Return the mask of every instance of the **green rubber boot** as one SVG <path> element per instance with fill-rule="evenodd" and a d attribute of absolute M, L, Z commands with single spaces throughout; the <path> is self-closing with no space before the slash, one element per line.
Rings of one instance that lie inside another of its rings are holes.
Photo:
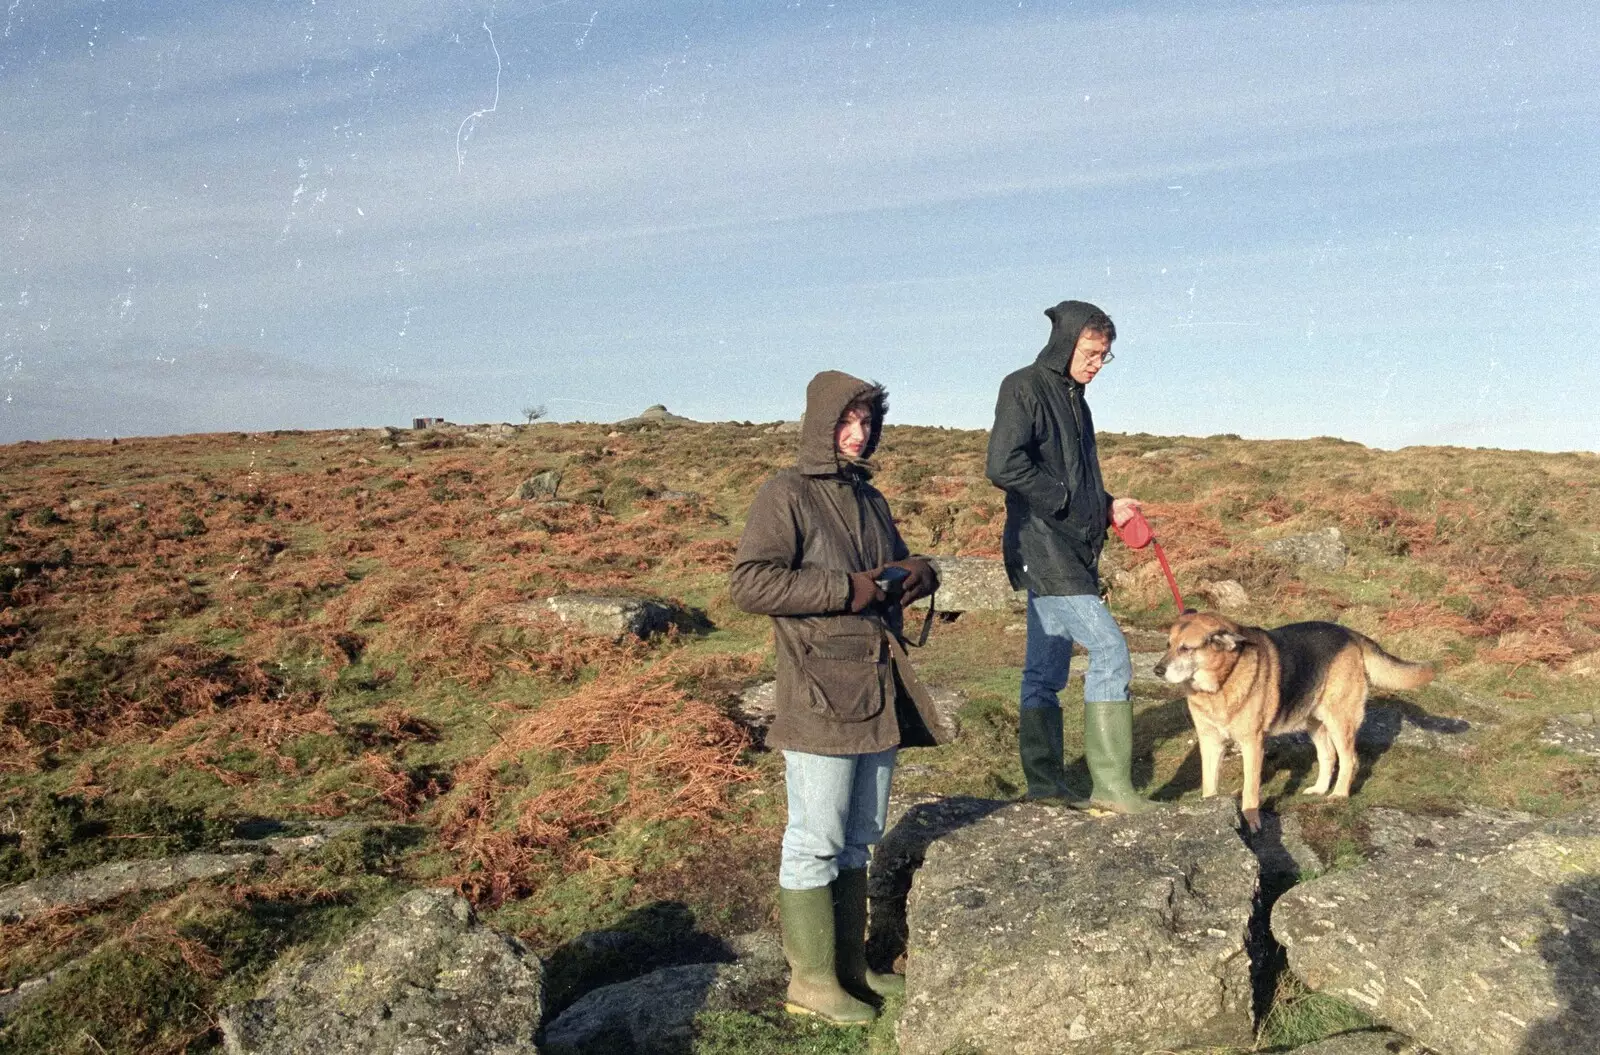
<path fill-rule="evenodd" d="M 1159 808 L 1157 804 L 1138 795 L 1131 784 L 1131 769 L 1133 738 L 1132 705 L 1127 701 L 1085 701 L 1084 743 L 1085 755 L 1093 782 L 1089 805 L 1125 814 L 1141 813 Z"/>
<path fill-rule="evenodd" d="M 1064 769 L 1062 711 L 1057 707 L 1021 709 L 1019 715 L 1019 750 L 1028 799 L 1058 799 L 1075 808 L 1089 804 L 1070 793 Z"/>
<path fill-rule="evenodd" d="M 905 980 L 903 975 L 875 972 L 868 967 L 866 952 L 868 870 L 861 868 L 840 871 L 833 886 L 834 896 L 836 966 L 838 979 L 846 991 L 860 998 L 904 995 Z"/>
<path fill-rule="evenodd" d="M 792 1013 L 815 1015 L 836 1025 L 868 1025 L 877 1018 L 876 1009 L 850 995 L 841 985 L 836 973 L 834 892 L 831 886 L 804 890 L 790 890 L 780 886 L 778 897 L 783 947 L 791 972 L 786 999 L 786 1010 Z"/>

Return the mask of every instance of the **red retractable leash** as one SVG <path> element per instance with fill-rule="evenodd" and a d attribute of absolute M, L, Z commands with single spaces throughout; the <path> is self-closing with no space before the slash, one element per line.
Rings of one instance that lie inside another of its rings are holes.
<path fill-rule="evenodd" d="M 1141 549 L 1153 543 L 1156 556 L 1168 583 L 1180 614 L 1186 610 L 1180 591 L 1160 543 L 1156 540 L 1152 529 L 1141 513 L 1136 510 L 1121 526 L 1113 525 L 1113 529 L 1124 544 L 1133 549 Z"/>

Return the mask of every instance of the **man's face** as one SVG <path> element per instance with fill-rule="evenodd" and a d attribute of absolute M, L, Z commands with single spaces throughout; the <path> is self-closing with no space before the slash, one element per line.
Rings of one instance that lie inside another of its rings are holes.
<path fill-rule="evenodd" d="M 1069 368 L 1069 375 L 1081 384 L 1086 385 L 1096 376 L 1110 350 L 1111 341 L 1105 334 L 1092 331 L 1084 331 L 1078 337 Z"/>
<path fill-rule="evenodd" d="M 869 440 L 872 428 L 870 411 L 862 407 L 852 407 L 843 417 L 836 428 L 835 439 L 836 450 L 848 459 L 857 459 L 861 457 Z"/>

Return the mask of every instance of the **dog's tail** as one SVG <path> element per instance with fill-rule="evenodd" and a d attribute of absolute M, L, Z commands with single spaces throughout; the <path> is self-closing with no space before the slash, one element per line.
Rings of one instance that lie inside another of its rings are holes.
<path fill-rule="evenodd" d="M 1375 642 L 1362 635 L 1356 635 L 1359 639 L 1367 678 L 1373 687 L 1386 690 L 1408 690 L 1422 687 L 1433 680 L 1435 671 L 1431 663 L 1403 660 L 1390 654 Z"/>

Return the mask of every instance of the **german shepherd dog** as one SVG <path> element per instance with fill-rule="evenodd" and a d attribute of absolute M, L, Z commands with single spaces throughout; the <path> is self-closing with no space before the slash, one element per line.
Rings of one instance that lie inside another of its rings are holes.
<path fill-rule="evenodd" d="M 1157 677 L 1186 686 L 1188 708 L 1198 736 L 1202 768 L 1202 795 L 1217 795 L 1223 745 L 1230 739 L 1240 745 L 1243 761 L 1242 811 L 1252 830 L 1259 830 L 1260 784 L 1266 735 L 1308 730 L 1317 751 L 1318 779 L 1304 793 L 1347 798 L 1357 769 L 1356 734 L 1363 720 L 1369 685 L 1387 690 L 1412 689 L 1426 685 L 1435 675 L 1431 664 L 1400 660 L 1360 633 L 1330 622 L 1300 622 L 1269 630 L 1242 626 L 1216 614 L 1185 612 L 1169 630 L 1169 650 L 1154 668 Z M 1337 782 L 1332 781 L 1337 757 Z"/>

